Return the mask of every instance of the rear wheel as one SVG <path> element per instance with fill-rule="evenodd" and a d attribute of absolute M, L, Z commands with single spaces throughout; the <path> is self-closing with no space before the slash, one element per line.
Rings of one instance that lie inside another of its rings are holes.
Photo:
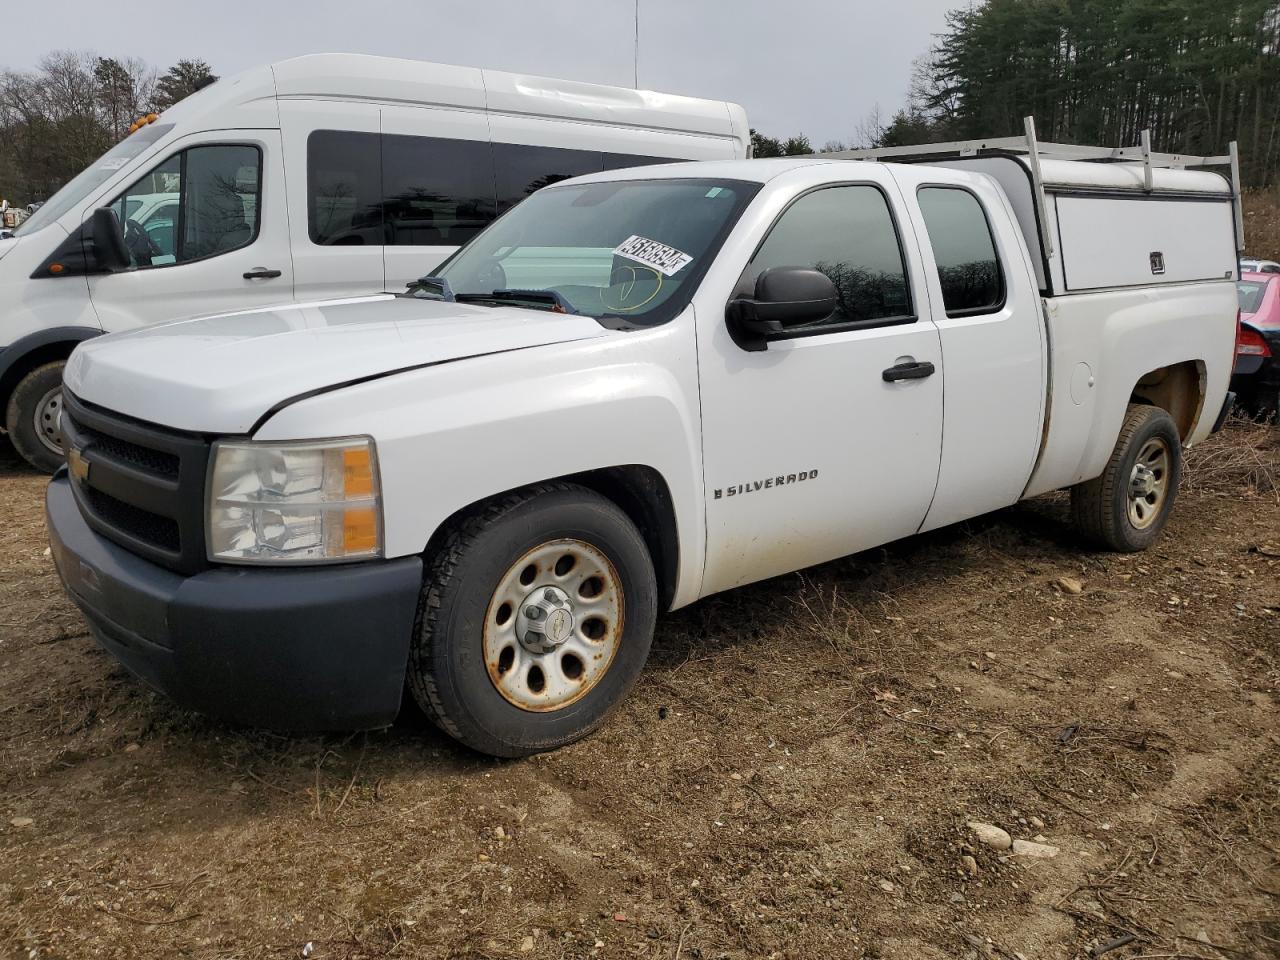
<path fill-rule="evenodd" d="M 419 625 L 411 647 L 408 681 L 415 700 L 442 729 L 471 748 L 496 756 L 519 757 L 569 744 L 593 731 L 632 687 L 647 658 L 656 617 L 657 595 L 654 571 L 644 540 L 629 518 L 613 503 L 582 486 L 547 483 L 495 499 L 454 524 L 431 560 L 420 605 Z"/>
<path fill-rule="evenodd" d="M 17 452 L 32 466 L 47 473 L 53 473 L 65 460 L 59 426 L 59 418 L 62 402 L 62 376 L 66 361 L 59 360 L 42 365 L 27 373 L 18 383 L 10 397 L 6 412 L 6 429 Z"/>
<path fill-rule="evenodd" d="M 1091 541 L 1122 553 L 1145 550 L 1160 536 L 1175 503 L 1181 468 L 1181 442 L 1176 426 L 1166 411 L 1154 406 L 1132 405 L 1129 410 L 1114 450 L 1103 473 L 1099 477 L 1071 488 L 1074 525 Z"/>

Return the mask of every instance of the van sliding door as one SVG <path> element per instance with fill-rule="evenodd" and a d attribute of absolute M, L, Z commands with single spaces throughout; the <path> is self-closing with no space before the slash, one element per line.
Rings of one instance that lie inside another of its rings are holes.
<path fill-rule="evenodd" d="M 384 289 L 381 235 L 381 191 L 379 161 L 379 112 L 376 105 L 297 100 L 281 101 L 281 121 L 286 156 L 289 226 L 295 273 L 296 298 L 300 301 L 372 294 Z"/>
<path fill-rule="evenodd" d="M 414 107 L 383 107 L 381 111 L 381 170 L 385 284 L 389 291 L 402 291 L 408 283 L 431 272 L 459 246 L 486 226 L 495 216 L 493 164 L 487 121 L 482 113 Z"/>

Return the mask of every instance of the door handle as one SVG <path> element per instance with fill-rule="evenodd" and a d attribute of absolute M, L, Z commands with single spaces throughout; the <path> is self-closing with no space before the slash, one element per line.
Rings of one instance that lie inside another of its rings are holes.
<path fill-rule="evenodd" d="M 274 269 L 269 269 L 260 267 L 243 273 L 243 278 L 247 280 L 258 279 L 268 279 L 280 277 L 282 275 L 282 271 Z"/>
<path fill-rule="evenodd" d="M 909 361 L 896 364 L 882 371 L 882 377 L 885 382 L 894 382 L 904 380 L 924 379 L 932 375 L 935 371 L 935 365 L 928 361 Z"/>

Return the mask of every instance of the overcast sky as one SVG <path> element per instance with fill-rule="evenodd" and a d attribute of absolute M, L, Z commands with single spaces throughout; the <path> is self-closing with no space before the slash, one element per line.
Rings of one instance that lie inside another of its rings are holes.
<path fill-rule="evenodd" d="M 42 3 L 5 0 L 2 67 L 28 68 L 53 49 L 88 49 L 105 56 L 137 56 L 161 68 L 183 58 L 205 59 L 219 75 L 299 54 L 330 51 L 370 53 L 532 73 L 631 87 L 635 30 L 635 0 L 216 0 L 210 3 L 137 0 L 63 0 L 54 8 Z M 639 85 L 648 89 L 739 102 L 746 107 L 752 126 L 774 136 L 806 133 L 816 147 L 829 139 L 849 140 L 877 103 L 887 118 L 905 99 L 912 59 L 926 51 L 945 24 L 945 10 L 968 4 L 962 0 L 639 0 Z"/>

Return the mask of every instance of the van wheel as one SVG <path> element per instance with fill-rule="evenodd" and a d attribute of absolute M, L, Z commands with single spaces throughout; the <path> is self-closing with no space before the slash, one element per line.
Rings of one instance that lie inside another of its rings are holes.
<path fill-rule="evenodd" d="M 1181 442 L 1177 428 L 1169 414 L 1161 408 L 1143 405 L 1131 405 L 1114 450 L 1102 475 L 1072 488 L 1072 505 L 1074 525 L 1090 541 L 1120 552 L 1134 552 L 1146 549 L 1160 536 L 1174 505 L 1181 473 Z"/>
<path fill-rule="evenodd" d="M 582 486 L 558 483 L 539 485 L 496 498 L 454 523 L 428 565 L 407 672 L 415 701 L 444 731 L 475 750 L 500 757 L 520 757 L 566 745 L 591 733 L 632 688 L 647 658 L 656 618 L 657 590 L 652 562 L 643 538 L 626 514 L 610 501 Z"/>
<path fill-rule="evenodd" d="M 62 376 L 66 361 L 59 360 L 40 366 L 26 374 L 18 383 L 10 397 L 6 412 L 6 428 L 15 449 L 32 467 L 51 474 L 65 461 L 58 421 L 62 403 Z"/>

